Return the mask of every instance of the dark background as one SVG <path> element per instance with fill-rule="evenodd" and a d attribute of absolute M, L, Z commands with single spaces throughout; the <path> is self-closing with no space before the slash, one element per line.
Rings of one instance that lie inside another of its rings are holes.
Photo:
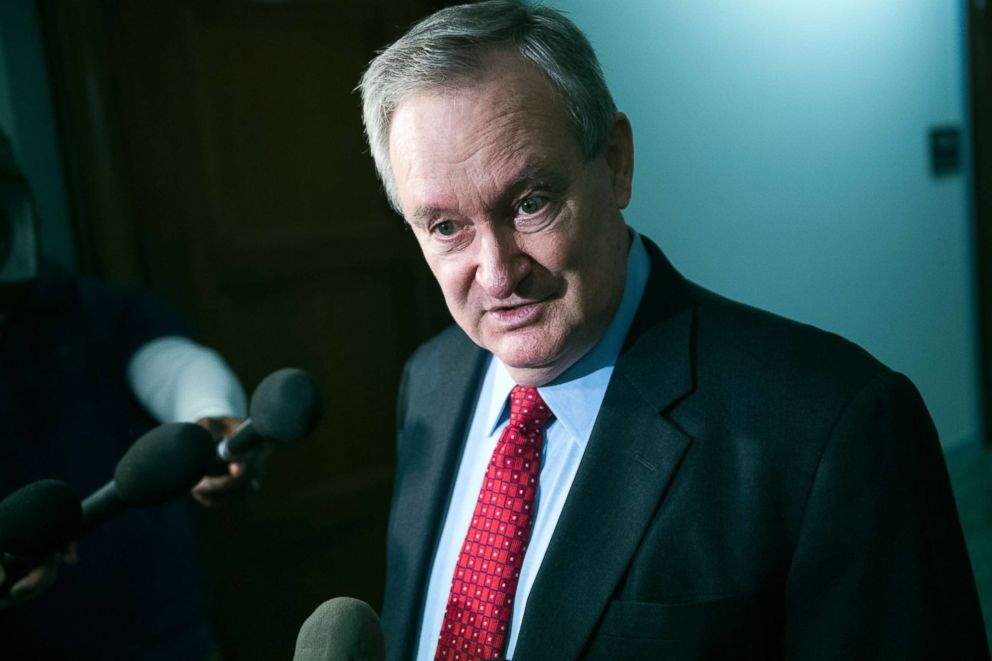
<path fill-rule="evenodd" d="M 363 137 L 356 84 L 373 51 L 392 41 L 414 20 L 440 6 L 429 0 L 298 3 L 87 0 L 75 2 L 42 2 L 38 5 L 62 154 L 78 270 L 157 291 L 193 319 L 207 345 L 219 348 L 249 391 L 270 371 L 285 366 L 305 367 L 315 378 L 324 394 L 326 417 L 313 437 L 275 452 L 259 498 L 223 512 L 205 512 L 201 538 L 218 638 L 225 659 L 287 659 L 300 624 L 318 604 L 333 596 L 350 595 L 380 607 L 383 586 L 384 538 L 394 460 L 394 402 L 402 363 L 419 343 L 448 322 L 441 298 L 413 238 L 383 199 Z"/>

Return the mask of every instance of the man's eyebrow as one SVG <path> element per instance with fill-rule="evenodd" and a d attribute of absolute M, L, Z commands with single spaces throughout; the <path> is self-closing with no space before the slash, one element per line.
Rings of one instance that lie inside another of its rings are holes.
<path fill-rule="evenodd" d="M 424 225 L 429 221 L 434 218 L 445 214 L 447 211 L 439 207 L 427 206 L 416 208 L 407 221 L 412 225 Z"/>
<path fill-rule="evenodd" d="M 498 203 L 504 203 L 518 195 L 520 191 L 535 185 L 547 188 L 553 191 L 559 191 L 566 187 L 566 178 L 556 171 L 552 169 L 539 164 L 531 164 L 523 167 L 512 179 L 498 198 Z M 415 209 L 407 220 L 410 225 L 425 226 L 430 220 L 447 215 L 454 215 L 453 211 L 444 207 L 432 206 L 423 206 Z"/>
<path fill-rule="evenodd" d="M 565 178 L 558 172 L 552 169 L 539 164 L 532 165 L 527 165 L 521 169 L 513 179 L 506 190 L 509 191 L 516 191 L 536 184 L 550 188 L 555 190 L 559 190 L 565 187 Z"/>

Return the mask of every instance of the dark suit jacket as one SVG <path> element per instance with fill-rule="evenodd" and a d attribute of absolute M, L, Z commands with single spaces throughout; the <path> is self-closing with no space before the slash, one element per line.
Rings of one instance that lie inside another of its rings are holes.
<path fill-rule="evenodd" d="M 566 503 L 528 599 L 514 660 L 591 659 L 989 659 L 975 586 L 935 429 L 913 384 L 840 337 L 723 299 L 684 280 L 650 241 L 651 274 Z M 383 620 L 390 659 L 412 658 L 418 637 L 428 577 L 487 356 L 454 327 L 425 344 L 408 363 L 402 383 L 398 417 L 398 467 L 387 544 L 387 584 Z"/>

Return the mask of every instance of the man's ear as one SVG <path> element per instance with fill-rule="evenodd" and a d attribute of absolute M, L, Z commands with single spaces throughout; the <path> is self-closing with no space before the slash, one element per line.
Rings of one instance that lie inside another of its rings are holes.
<path fill-rule="evenodd" d="M 632 134 L 632 129 L 628 119 L 624 113 L 618 112 L 611 133 L 606 152 L 607 163 L 611 173 L 614 198 L 618 208 L 623 210 L 628 204 L 631 197 L 634 158 Z"/>

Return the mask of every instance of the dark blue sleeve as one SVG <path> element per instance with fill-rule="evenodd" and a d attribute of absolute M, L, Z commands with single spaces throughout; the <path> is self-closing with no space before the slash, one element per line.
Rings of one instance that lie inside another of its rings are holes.
<path fill-rule="evenodd" d="M 192 324 L 157 296 L 142 291 L 110 285 L 90 278 L 79 278 L 79 290 L 84 314 L 91 320 L 85 326 L 90 329 L 92 342 L 107 349 L 107 354 L 119 356 L 125 366 L 130 357 L 145 343 L 163 336 L 176 335 L 194 338 Z"/>

